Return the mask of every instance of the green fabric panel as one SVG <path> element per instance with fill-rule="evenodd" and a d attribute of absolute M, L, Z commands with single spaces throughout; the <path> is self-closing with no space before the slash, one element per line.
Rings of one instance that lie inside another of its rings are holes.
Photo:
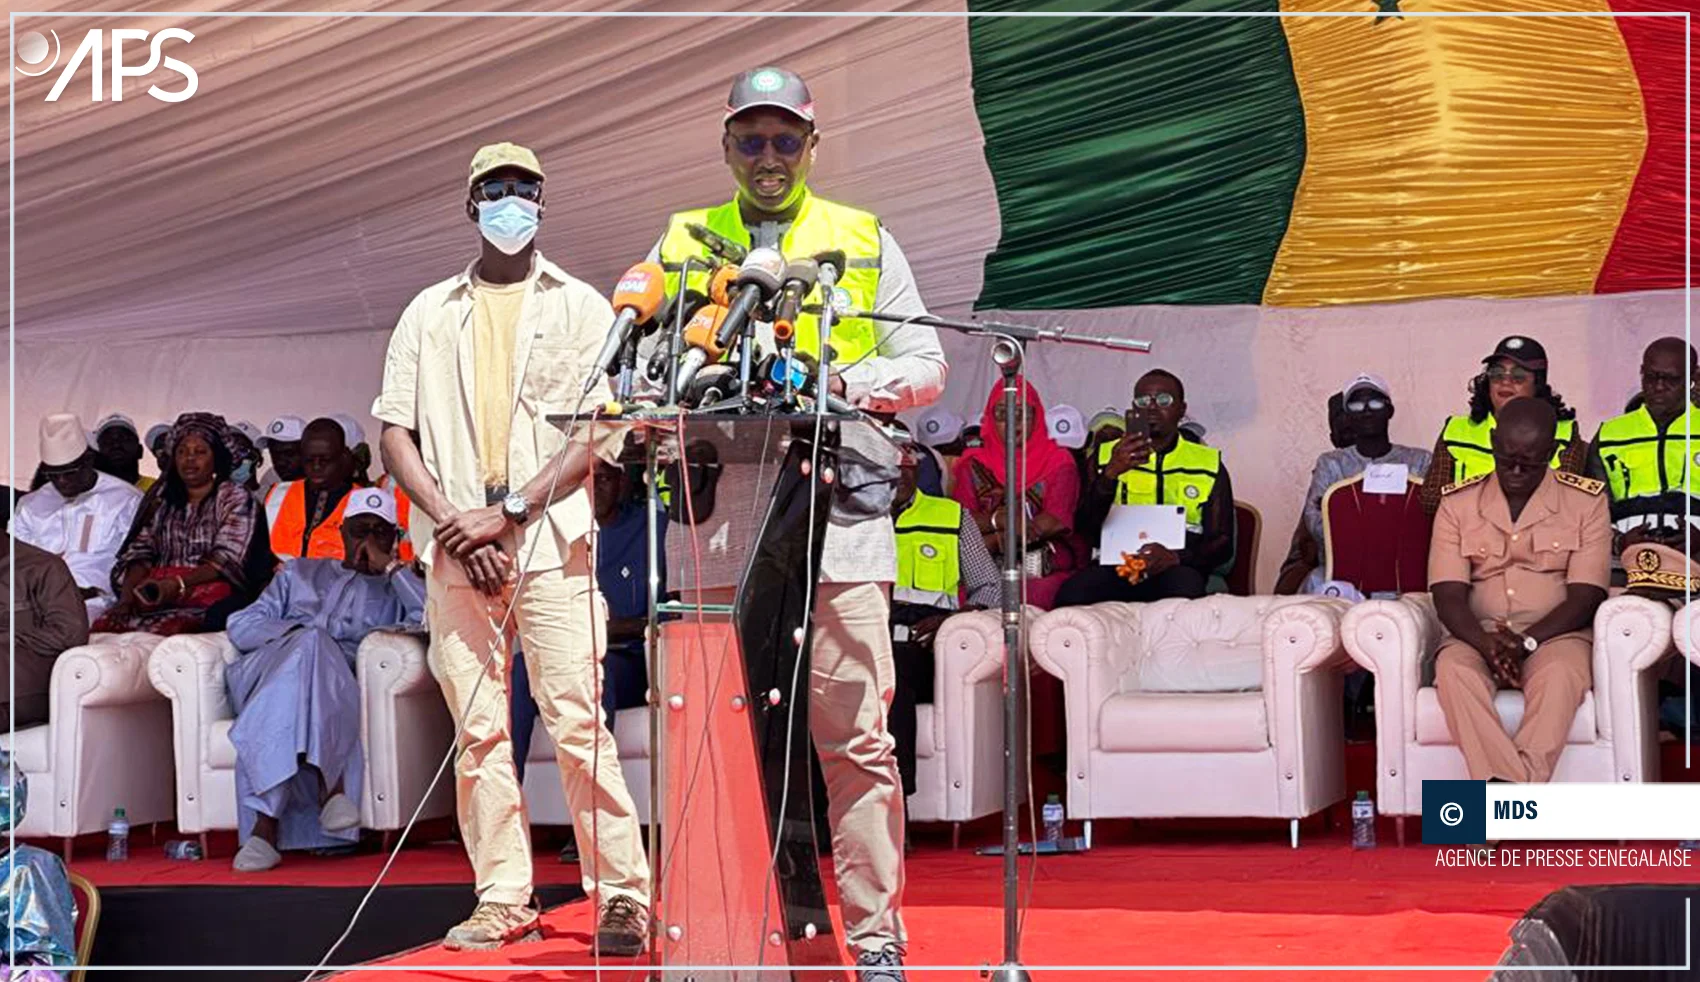
<path fill-rule="evenodd" d="M 1001 241 L 987 260 L 979 309 L 1079 309 L 1141 304 L 1258 304 L 1283 235 L 1304 161 L 1305 133 L 1299 93 L 1279 18 L 1047 18 L 971 17 L 969 30 L 976 102 L 1001 213 Z M 1276 0 L 1130 0 L 1116 9 L 1277 10 Z M 1078 5 L 1012 0 L 967 0 L 971 12 L 1087 9 Z"/>

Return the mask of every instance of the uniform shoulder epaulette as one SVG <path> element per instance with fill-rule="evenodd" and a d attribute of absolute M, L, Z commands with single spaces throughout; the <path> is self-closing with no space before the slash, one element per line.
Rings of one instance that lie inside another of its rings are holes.
<path fill-rule="evenodd" d="M 1597 496 L 1603 492 L 1606 486 L 1604 481 L 1585 477 L 1562 471 L 1557 471 L 1554 476 L 1561 483 L 1581 490 L 1591 495 Z"/>
<path fill-rule="evenodd" d="M 1479 474 L 1444 486 L 1442 490 L 1442 495 L 1449 495 L 1455 492 L 1475 485 L 1484 481 L 1490 476 L 1491 472 Z"/>

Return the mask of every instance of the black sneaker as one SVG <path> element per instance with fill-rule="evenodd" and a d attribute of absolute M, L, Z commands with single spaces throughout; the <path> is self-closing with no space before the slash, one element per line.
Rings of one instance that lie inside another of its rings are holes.
<path fill-rule="evenodd" d="M 858 968 L 857 982 L 906 982 L 902 961 L 903 949 L 893 942 L 876 951 L 863 951 L 858 954 L 856 964 Z"/>
<path fill-rule="evenodd" d="M 643 953 L 648 933 L 648 912 L 633 899 L 624 895 L 613 897 L 602 906 L 599 916 L 595 944 L 596 953 L 605 956 L 634 956 Z"/>

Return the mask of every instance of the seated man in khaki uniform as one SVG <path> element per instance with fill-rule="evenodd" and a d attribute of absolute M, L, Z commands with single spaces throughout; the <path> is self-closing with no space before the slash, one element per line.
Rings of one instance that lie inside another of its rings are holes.
<path fill-rule="evenodd" d="M 1465 758 L 1472 780 L 1547 782 L 1562 751 L 1574 715 L 1591 684 L 1591 622 L 1609 584 L 1611 524 L 1602 482 L 1552 470 L 1548 464 L 1555 447 L 1556 415 L 1549 403 L 1522 397 L 1503 406 L 1492 439 L 1495 470 L 1446 487 L 1435 521 L 1429 561 L 1429 581 L 1437 615 L 1451 636 L 1439 651 L 1436 668 L 1437 695 L 1450 729 Z M 1494 706 L 1495 692 L 1502 687 L 1523 689 L 1526 709 L 1516 734 L 1507 734 Z"/>

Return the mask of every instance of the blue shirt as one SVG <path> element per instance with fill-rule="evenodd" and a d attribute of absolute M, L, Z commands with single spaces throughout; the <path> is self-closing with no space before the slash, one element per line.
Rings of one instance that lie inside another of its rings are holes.
<path fill-rule="evenodd" d="M 647 523 L 643 499 L 624 504 L 613 522 L 600 527 L 597 543 L 596 575 L 599 587 L 607 600 L 610 618 L 644 617 L 648 610 Z M 657 524 L 660 541 L 665 542 L 667 517 L 664 511 L 657 511 Z M 666 582 L 666 558 L 662 549 L 658 573 L 664 590 Z"/>

